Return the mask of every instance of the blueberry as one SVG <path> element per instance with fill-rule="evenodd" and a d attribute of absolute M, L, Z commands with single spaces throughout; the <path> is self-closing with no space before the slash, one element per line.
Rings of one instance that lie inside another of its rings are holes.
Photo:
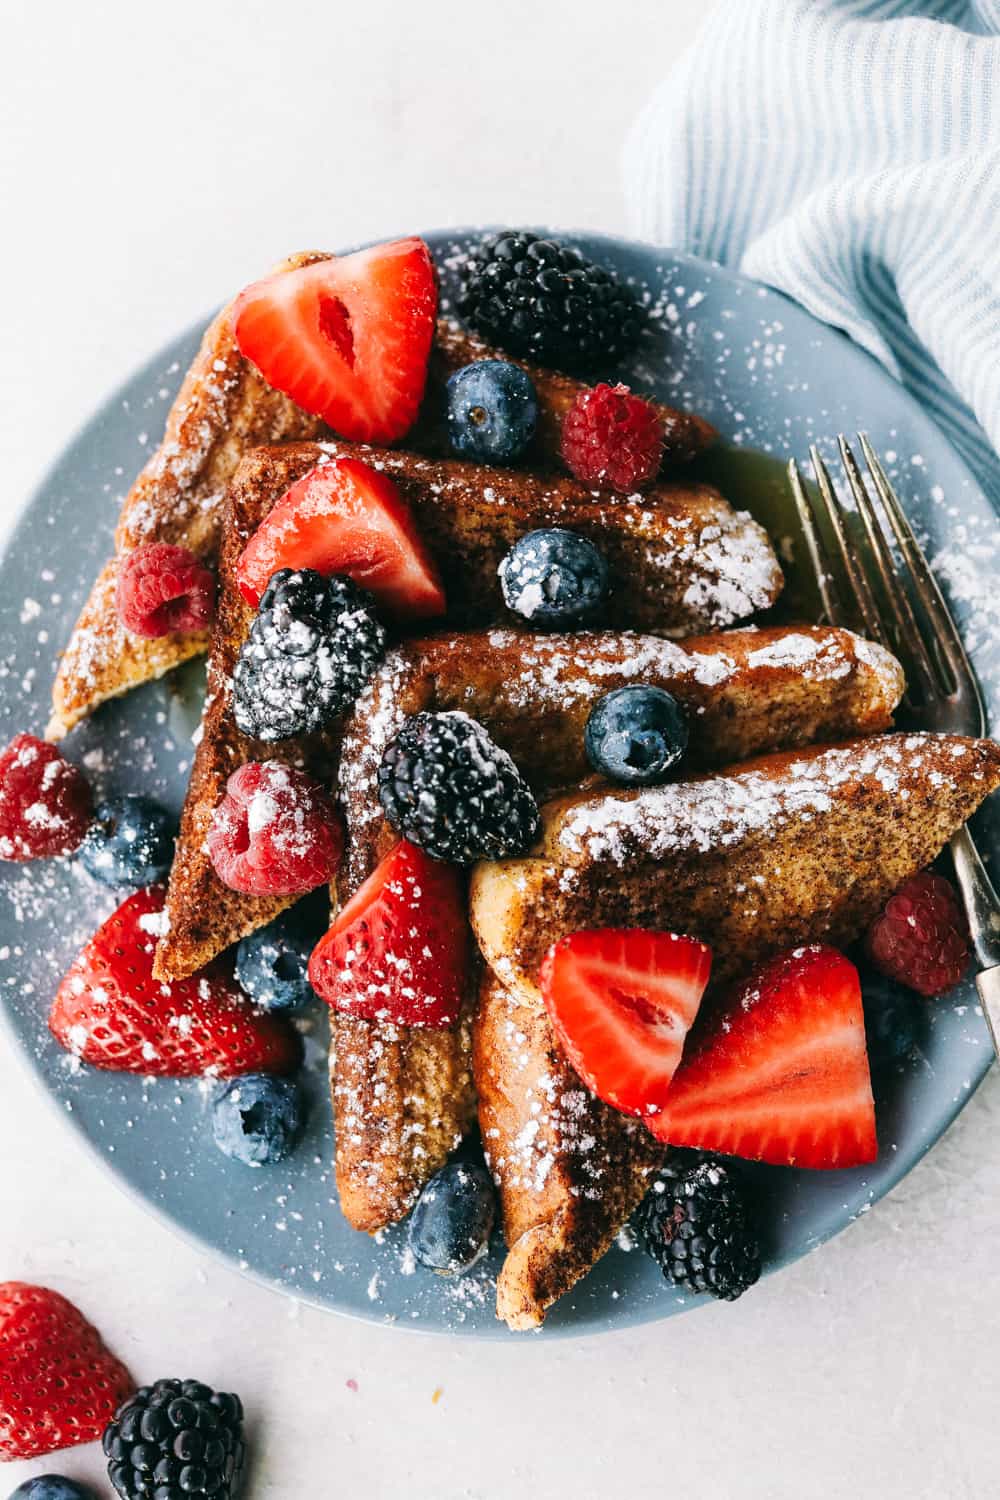
<path fill-rule="evenodd" d="M 456 1162 L 446 1165 L 431 1178 L 423 1190 L 412 1214 L 409 1227 L 409 1245 L 415 1257 L 422 1265 L 444 1274 L 454 1274 L 467 1269 L 485 1252 L 493 1226 L 495 1214 L 495 1194 L 492 1180 L 485 1167 L 477 1163 Z"/>
<path fill-rule="evenodd" d="M 903 1060 L 922 1044 L 926 1037 L 928 1022 L 927 1004 L 916 993 L 873 970 L 863 970 L 862 985 L 867 1045 L 870 1062 L 874 1069 L 887 1068 Z"/>
<path fill-rule="evenodd" d="M 546 628 L 569 627 L 591 618 L 604 602 L 608 591 L 608 568 L 603 555 L 589 540 L 570 531 L 552 528 L 532 531 L 518 540 L 500 564 L 499 573 L 504 599 L 509 609 L 533 623 Z"/>
<path fill-rule="evenodd" d="M 163 806 L 141 795 L 124 795 L 101 802 L 79 850 L 81 862 L 93 877 L 110 886 L 146 886 L 164 878 L 169 871 L 173 856 L 174 820 Z"/>
<path fill-rule="evenodd" d="M 319 935 L 297 909 L 293 908 L 262 929 L 241 940 L 236 949 L 235 971 L 238 983 L 259 1008 L 270 1011 L 286 1011 L 302 1007 L 315 997 L 308 980 L 308 961 Z"/>
<path fill-rule="evenodd" d="M 627 785 L 651 785 L 663 780 L 684 754 L 688 741 L 688 724 L 684 709 L 670 693 L 655 686 L 629 685 L 611 691 L 598 700 L 591 712 L 585 729 L 585 747 L 588 759 L 595 770 L 617 782 Z"/>
<path fill-rule="evenodd" d="M 538 407 L 534 386 L 529 376 L 518 366 L 503 360 L 484 360 L 464 366 L 451 376 L 447 384 L 447 424 L 451 446 L 461 457 L 484 463 L 509 464 L 521 457 L 533 437 L 537 421 Z"/>
<path fill-rule="evenodd" d="M 48 1474 L 28 1479 L 18 1486 L 12 1493 L 8 1500 L 93 1500 L 93 1492 L 75 1481 L 58 1475 Z"/>
<path fill-rule="evenodd" d="M 294 1081 L 265 1074 L 248 1074 L 232 1080 L 218 1093 L 213 1105 L 213 1133 L 216 1144 L 227 1155 L 253 1166 L 278 1162 L 289 1155 L 300 1131 L 302 1118 L 301 1097 Z M 169 1415 L 174 1420 L 172 1408 Z"/>

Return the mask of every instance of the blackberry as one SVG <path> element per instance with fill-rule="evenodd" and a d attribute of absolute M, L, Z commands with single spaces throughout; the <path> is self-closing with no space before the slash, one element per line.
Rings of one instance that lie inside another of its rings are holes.
<path fill-rule="evenodd" d="M 380 801 L 387 818 L 403 836 L 438 860 L 461 863 L 512 856 L 525 852 L 538 834 L 539 818 L 536 802 L 508 753 L 495 744 L 481 724 L 460 712 L 422 713 L 409 717 L 383 755 L 378 775 Z"/>
<path fill-rule="evenodd" d="M 743 1193 L 726 1165 L 709 1160 L 664 1169 L 642 1206 L 639 1219 L 647 1249 L 670 1282 L 693 1293 L 707 1293 L 724 1300 L 734 1301 L 759 1279 L 761 1268 L 761 1249 Z"/>
<path fill-rule="evenodd" d="M 312 569 L 281 569 L 270 578 L 248 639 L 241 650 L 233 675 L 233 707 L 237 726 L 244 734 L 262 741 L 282 740 L 316 731 L 350 707 L 384 655 L 386 633 L 375 616 L 372 598 L 347 578 L 335 575 L 326 579 Z"/>
<path fill-rule="evenodd" d="M 202 1495 L 227 1500 L 237 1497 L 244 1459 L 243 1408 L 238 1396 L 214 1391 L 198 1381 L 166 1379 L 141 1389 L 121 1407 L 102 1435 L 110 1481 L 121 1500 L 185 1500 Z"/>
<path fill-rule="evenodd" d="M 567 369 L 595 368 L 611 365 L 635 344 L 641 327 L 641 313 L 634 296 L 615 274 L 589 261 L 578 250 L 524 231 L 497 233 L 470 252 L 460 287 L 458 309 L 467 323 L 510 353 Z"/>

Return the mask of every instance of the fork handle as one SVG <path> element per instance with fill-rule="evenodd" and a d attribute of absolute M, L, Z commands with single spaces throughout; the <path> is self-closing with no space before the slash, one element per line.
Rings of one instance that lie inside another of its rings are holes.
<path fill-rule="evenodd" d="M 995 1050 L 1000 1057 L 1000 964 L 976 974 L 976 984 L 985 1017 L 989 1026 Z"/>

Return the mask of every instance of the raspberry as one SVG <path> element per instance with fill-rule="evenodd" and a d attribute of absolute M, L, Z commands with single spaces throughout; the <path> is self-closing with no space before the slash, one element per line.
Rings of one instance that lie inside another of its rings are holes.
<path fill-rule="evenodd" d="M 122 624 L 132 634 L 151 639 L 174 633 L 192 633 L 203 630 L 211 623 L 214 604 L 214 579 L 212 574 L 188 548 L 164 543 L 154 543 L 139 547 L 127 555 L 120 567 L 116 593 L 116 608 Z"/>
<path fill-rule="evenodd" d="M 322 788 L 302 771 L 275 761 L 246 763 L 229 777 L 225 798 L 214 811 L 207 837 L 208 854 L 219 877 L 229 888 L 249 894 L 300 895 L 330 880 L 339 863 L 343 844 L 342 830 L 332 803 Z"/>
<path fill-rule="evenodd" d="M 871 924 L 866 939 L 866 949 L 873 964 L 884 974 L 927 996 L 939 995 L 955 986 L 964 975 L 970 960 L 967 922 L 956 892 L 946 879 L 930 871 L 923 871 L 907 880 L 890 899 L 881 915 Z"/>
<path fill-rule="evenodd" d="M 78 847 L 89 825 L 91 814 L 91 796 L 89 786 L 79 769 L 62 757 L 56 747 L 26 733 L 17 735 L 0 757 L 0 859 L 15 861 L 68 854 Z"/>
<path fill-rule="evenodd" d="M 625 385 L 600 384 L 579 394 L 564 418 L 561 440 L 562 457 L 571 473 L 583 483 L 604 486 L 626 493 L 632 493 L 650 484 L 656 477 L 662 460 L 665 434 L 662 418 L 651 403 L 631 393 Z"/>

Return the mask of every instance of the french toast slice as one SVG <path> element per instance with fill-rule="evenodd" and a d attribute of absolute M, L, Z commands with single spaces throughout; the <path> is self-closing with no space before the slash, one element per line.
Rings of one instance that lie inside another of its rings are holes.
<path fill-rule="evenodd" d="M 585 927 L 634 926 L 682 932 L 711 943 L 714 982 L 724 982 L 780 950 L 822 938 L 840 947 L 853 941 L 902 882 L 929 863 L 1000 782 L 1000 746 L 992 741 L 923 733 L 891 734 L 760 757 L 718 774 L 641 790 L 587 789 L 545 806 L 541 839 L 528 858 L 476 865 L 470 882 L 470 913 L 480 949 L 495 974 L 527 1005 L 541 1002 L 537 976 L 546 949 L 561 936 Z"/>
<path fill-rule="evenodd" d="M 588 773 L 582 738 L 589 710 L 603 693 L 634 680 L 665 687 L 689 707 L 692 757 L 703 766 L 770 746 L 806 742 L 816 734 L 840 734 L 886 728 L 902 691 L 902 674 L 893 656 L 846 631 L 812 626 L 721 633 L 680 644 L 632 633 L 584 633 L 540 636 L 502 629 L 405 643 L 393 651 L 365 689 L 344 731 L 339 778 L 349 835 L 336 889 L 342 903 L 350 898 L 398 838 L 385 821 L 377 794 L 377 771 L 383 752 L 407 716 L 416 712 L 461 710 L 478 719 L 515 761 L 538 796 L 576 784 Z M 337 1177 L 342 1209 L 354 1227 L 372 1230 L 405 1215 L 424 1181 L 441 1165 L 467 1128 L 472 1088 L 452 1091 L 450 1119 L 436 1094 L 423 1131 L 414 1132 L 414 1108 L 429 1089 L 404 1082 L 427 1073 L 432 1054 L 443 1079 L 463 1080 L 468 1066 L 469 1025 L 428 1033 L 335 1013 L 332 1017 L 332 1087 L 337 1133 Z"/>
<path fill-rule="evenodd" d="M 219 549 L 222 498 L 241 458 L 252 446 L 320 437 L 327 431 L 324 423 L 269 386 L 239 351 L 232 332 L 230 303 L 212 321 L 167 417 L 164 437 L 124 500 L 116 530 L 114 556 L 102 567 L 62 655 L 53 685 L 48 738 L 59 739 L 103 702 L 159 677 L 209 648 L 210 632 L 177 633 L 149 641 L 128 633 L 120 624 L 115 604 L 118 569 L 123 556 L 140 545 L 160 541 L 187 546 L 206 562 L 214 565 Z M 446 454 L 449 450 L 443 421 L 445 381 L 457 368 L 480 358 L 507 358 L 449 320 L 441 319 L 428 372 L 428 390 L 411 441 L 415 448 Z M 571 377 L 518 361 L 531 374 L 539 400 L 539 420 L 528 461 L 550 469 L 557 462 L 562 417 L 584 385 Z M 716 431 L 700 417 L 657 403 L 665 429 L 664 465 L 669 468 L 688 461 L 715 441 Z M 323 251 L 291 255 L 276 270 L 290 270 L 328 258 Z"/>
<path fill-rule="evenodd" d="M 497 1281 L 497 1315 L 515 1331 L 536 1327 L 547 1310 L 601 1258 L 646 1192 L 652 1175 L 663 1162 L 665 1151 L 640 1122 L 611 1109 L 581 1084 L 558 1045 L 544 1009 L 524 1004 L 487 970 L 482 981 L 473 1052 L 480 1129 L 486 1160 L 498 1185 L 504 1236 L 509 1249 Z"/>
<path fill-rule="evenodd" d="M 115 601 L 118 571 L 123 556 L 140 545 L 157 542 L 185 545 L 212 566 L 218 552 L 222 495 L 246 449 L 257 444 L 318 437 L 327 431 L 325 425 L 266 384 L 238 349 L 232 332 L 230 303 L 212 320 L 169 412 L 162 442 L 144 467 L 123 502 L 115 534 L 113 555 L 99 574 L 60 659 L 52 691 L 52 713 L 46 737 L 58 740 L 103 702 L 154 679 L 209 648 L 210 632 L 177 633 L 149 640 L 128 633 L 119 621 Z M 288 272 L 323 257 L 317 252 L 305 252 L 291 257 L 275 269 Z"/>
<path fill-rule="evenodd" d="M 894 889 L 929 861 L 1000 781 L 1000 745 L 928 734 L 891 736 L 761 758 L 722 775 L 641 792 L 589 791 L 551 803 L 543 811 L 543 831 L 536 853 L 526 859 L 476 867 L 469 892 L 472 923 L 494 981 L 486 983 L 474 1059 L 484 1149 L 498 1183 L 508 1254 L 498 1278 L 497 1313 L 513 1330 L 539 1326 L 549 1306 L 592 1266 L 640 1198 L 644 1172 L 657 1163 L 621 1141 L 622 1121 L 596 1100 L 589 1105 L 586 1155 L 597 1173 L 585 1208 L 580 1203 L 580 1146 L 572 1121 L 573 1077 L 556 1044 L 537 983 L 539 963 L 550 944 L 572 930 L 600 926 L 644 926 L 699 935 L 713 946 L 713 982 L 734 980 L 783 948 L 823 940 L 846 945 L 860 934 Z"/>
<path fill-rule="evenodd" d="M 510 546 L 532 528 L 563 526 L 591 539 L 603 552 L 609 565 L 611 595 L 603 612 L 605 625 L 678 637 L 727 627 L 773 605 L 783 586 L 783 574 L 766 532 L 747 512 L 736 512 L 712 486 L 679 480 L 660 482 L 642 495 L 624 496 L 593 490 L 566 476 L 484 466 L 397 449 L 385 449 L 330 440 L 322 443 L 259 448 L 247 456 L 237 486 L 245 493 L 255 484 L 274 499 L 308 468 L 340 458 L 360 459 L 394 479 L 440 572 L 448 603 L 447 625 L 466 630 L 508 618 L 496 572 Z"/>
<path fill-rule="evenodd" d="M 203 847 L 208 823 L 230 773 L 249 758 L 287 758 L 326 778 L 336 733 L 261 748 L 238 733 L 229 705 L 232 670 L 254 618 L 235 585 L 237 561 L 251 535 L 286 489 L 310 469 L 337 456 L 359 457 L 392 473 L 411 506 L 445 583 L 449 626 L 496 622 L 506 616 L 495 568 L 511 540 L 536 525 L 546 524 L 568 481 L 548 480 L 452 462 L 436 462 L 411 453 L 331 443 L 264 446 L 253 450 L 240 462 L 227 495 L 219 564 L 219 595 L 204 715 L 183 814 L 167 901 L 169 928 L 157 947 L 156 972 L 161 979 L 182 979 L 235 940 L 275 917 L 290 902 L 283 898 L 243 898 L 221 887 Z M 722 578 L 711 584 L 696 557 L 685 564 L 676 559 L 676 535 L 696 531 L 706 510 L 743 535 L 766 582 L 761 592 L 742 595 L 749 609 L 772 599 L 780 585 L 781 572 L 763 533 L 750 521 L 748 531 L 716 492 L 672 486 L 643 498 L 642 505 L 599 503 L 589 491 L 572 503 L 586 512 L 589 530 L 599 529 L 609 558 L 614 554 L 621 579 L 644 580 L 644 606 L 627 610 L 637 617 L 678 621 L 692 614 L 700 622 L 720 608 L 726 616 L 733 594 Z M 690 608 L 679 599 L 685 585 L 698 591 L 697 607 Z M 620 614 L 636 596 L 623 588 Z M 485 661 L 490 653 L 480 647 L 469 663 Z M 710 557 L 718 544 L 713 523 L 708 547 Z M 729 563 L 736 568 L 741 549 L 738 543 Z"/>

